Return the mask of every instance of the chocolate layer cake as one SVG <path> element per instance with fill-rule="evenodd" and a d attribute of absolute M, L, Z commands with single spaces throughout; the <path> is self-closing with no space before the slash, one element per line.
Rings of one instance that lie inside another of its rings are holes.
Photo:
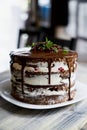
<path fill-rule="evenodd" d="M 14 51 L 10 53 L 11 60 L 10 64 L 11 72 L 11 95 L 18 100 L 32 104 L 55 104 L 71 100 L 75 97 L 76 92 L 75 83 L 76 78 L 77 58 L 78 56 L 76 52 L 69 50 L 62 49 L 61 47 L 55 44 L 54 44 L 50 41 L 45 41 L 47 42 L 42 42 L 35 44 L 32 45 L 31 49 L 27 48 L 23 49 L 25 50 L 20 50 Z"/>

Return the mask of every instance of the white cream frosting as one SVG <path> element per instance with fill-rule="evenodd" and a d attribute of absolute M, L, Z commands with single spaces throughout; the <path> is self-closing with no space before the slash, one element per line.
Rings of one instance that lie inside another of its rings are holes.
<path fill-rule="evenodd" d="M 24 82 L 25 84 L 36 85 L 48 85 L 48 75 L 37 75 L 34 77 L 24 77 Z M 69 79 L 67 78 L 68 79 L 63 79 L 57 74 L 52 74 L 51 77 L 51 84 L 50 85 L 54 85 L 59 85 L 63 83 L 69 85 Z M 76 77 L 76 73 L 72 73 L 71 76 L 71 83 L 74 83 Z M 18 77 L 14 78 L 16 77 L 12 75 L 12 80 L 15 82 L 17 78 Z"/>
<path fill-rule="evenodd" d="M 26 87 L 27 86 L 24 86 L 25 90 L 24 88 L 24 93 L 28 95 L 26 96 L 32 96 L 33 98 L 33 96 L 46 95 L 50 96 L 53 95 L 64 95 L 68 93 L 69 92 L 64 90 L 56 91 L 54 90 L 52 91 L 47 88 L 46 89 L 42 88 L 38 88 L 38 91 L 37 89 L 31 92 L 28 91 Z M 72 91 L 76 89 L 75 85 L 69 90 Z M 17 87 L 18 91 L 21 91 L 21 88 L 19 87 Z"/>
<path fill-rule="evenodd" d="M 36 68 L 30 66 L 30 67 L 25 66 L 24 70 L 24 74 L 26 71 L 31 72 L 36 72 L 36 73 L 35 75 L 30 77 L 26 77 L 25 73 L 24 76 L 24 83 L 34 85 L 48 85 L 48 74 L 42 75 L 44 74 L 40 75 L 37 75 L 37 72 L 48 72 L 48 64 L 47 62 L 43 62 L 33 63 L 28 62 L 27 65 L 36 65 L 37 67 L 37 69 L 34 69 Z M 64 79 L 61 78 L 59 73 L 58 72 L 59 72 L 58 68 L 62 67 L 64 70 L 68 70 L 68 68 L 67 64 L 62 61 L 60 62 L 56 61 L 58 62 L 54 62 L 50 65 L 54 67 L 51 68 L 51 72 L 57 72 L 56 74 L 51 74 L 51 81 L 50 85 L 58 85 L 62 83 L 69 84 L 69 80 L 68 78 Z M 14 62 L 13 67 L 15 70 L 20 70 L 21 72 L 22 66 L 20 64 L 16 63 L 15 64 Z M 71 75 L 71 82 L 72 84 L 75 80 L 76 76 L 76 72 L 72 72 Z M 15 79 L 14 74 L 15 72 L 12 74 L 12 78 L 14 82 Z M 16 75 L 17 80 L 19 78 L 20 80 L 19 74 L 18 76 Z"/>
<path fill-rule="evenodd" d="M 28 72 L 34 72 L 35 71 L 35 68 L 30 66 L 30 67 L 28 67 L 29 65 L 36 65 L 37 67 L 38 72 L 48 72 L 48 63 L 47 62 L 38 62 L 38 63 L 26 63 L 26 65 L 28 65 L 28 66 L 25 66 L 24 70 L 28 71 Z M 64 70 L 68 70 L 68 67 L 67 64 L 65 64 L 63 61 L 62 62 L 54 62 L 50 65 L 54 67 L 51 68 L 51 72 L 58 72 L 58 68 L 62 67 L 62 68 L 64 68 Z M 22 67 L 23 66 L 17 63 L 13 63 L 13 68 L 17 70 L 21 70 Z M 54 66 L 53 65 L 54 65 Z"/>
<path fill-rule="evenodd" d="M 35 96 L 44 95 L 64 95 L 69 92 L 67 92 L 64 90 L 56 91 L 54 90 L 52 91 L 47 88 L 43 89 L 45 88 L 40 88 L 31 92 L 28 91 L 26 86 L 24 85 L 24 92 L 27 96 L 31 96 L 31 97 Z M 48 83 L 48 76 L 47 74 L 43 75 L 37 75 L 37 72 L 36 75 L 35 75 L 32 77 L 26 77 L 26 75 L 24 75 L 24 84 L 36 85 L 49 85 Z M 59 73 L 55 73 L 57 74 L 51 74 L 51 83 L 50 85 L 59 85 L 63 83 L 68 85 L 67 86 L 69 85 L 69 80 L 68 78 L 64 79 L 61 78 Z M 67 64 L 64 64 L 64 62 L 53 62 L 52 64 L 56 65 L 50 69 L 52 70 L 50 71 L 54 72 L 58 72 L 58 68 L 62 67 L 64 70 L 68 70 Z M 47 62 L 43 62 L 43 63 L 40 62 L 36 64 L 34 62 L 33 65 L 37 65 L 38 67 L 37 71 L 39 70 L 41 72 L 48 72 L 48 66 Z M 33 67 L 27 67 L 27 65 L 24 69 L 24 74 L 27 70 L 29 72 L 35 72 L 35 68 Z M 73 84 L 75 80 L 76 76 L 76 72 L 72 72 L 71 75 L 71 84 Z M 15 70 L 20 70 L 21 72 L 21 68 L 22 66 L 17 63 L 14 63 L 13 66 Z M 15 71 L 12 75 L 12 80 L 15 82 L 19 82 L 15 80 L 18 78 L 20 79 L 22 77 L 17 76 L 19 77 L 16 76 L 16 79 L 14 75 Z M 21 91 L 21 87 L 19 85 L 17 88 L 18 91 Z M 69 90 L 71 91 L 75 89 L 75 84 L 74 87 L 73 87 Z M 33 63 L 29 63 L 30 65 Z"/>
<path fill-rule="evenodd" d="M 36 85 L 48 85 L 48 75 L 37 75 L 37 76 L 29 78 L 29 77 L 24 78 L 24 82 L 27 84 Z M 52 75 L 51 76 L 51 85 L 56 85 L 60 84 L 61 79 L 58 74 L 54 74 Z"/>

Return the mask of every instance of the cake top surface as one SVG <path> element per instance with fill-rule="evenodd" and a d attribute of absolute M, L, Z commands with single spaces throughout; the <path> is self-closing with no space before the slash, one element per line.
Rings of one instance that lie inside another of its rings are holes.
<path fill-rule="evenodd" d="M 29 59 L 27 58 L 32 59 L 32 58 L 35 59 L 50 59 L 48 58 L 52 59 L 56 59 L 66 57 L 76 57 L 78 56 L 77 52 L 71 50 L 65 49 L 64 49 L 60 46 L 56 44 L 55 44 L 49 40 L 47 38 L 45 42 L 32 43 L 32 46 L 30 47 L 19 49 L 15 50 L 17 51 L 13 51 L 9 54 L 12 56 L 15 56 L 20 58 L 24 58 L 27 59 L 25 58 Z"/>

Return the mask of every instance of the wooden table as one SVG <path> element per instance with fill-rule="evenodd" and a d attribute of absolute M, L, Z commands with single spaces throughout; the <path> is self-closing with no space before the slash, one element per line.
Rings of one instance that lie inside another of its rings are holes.
<path fill-rule="evenodd" d="M 14 105 L 8 102 L 2 98 L 0 96 L 0 130 L 87 130 L 87 99 L 84 100 L 78 103 L 64 107 L 51 109 L 45 110 L 35 110 L 22 108 Z M 86 62 L 81 64 L 79 64 L 77 76 L 79 81 L 87 83 L 86 76 L 87 78 L 87 70 L 85 70 L 87 66 Z M 8 78 L 10 78 L 10 74 L 8 71 L 1 74 L 0 75 L 0 82 Z"/>

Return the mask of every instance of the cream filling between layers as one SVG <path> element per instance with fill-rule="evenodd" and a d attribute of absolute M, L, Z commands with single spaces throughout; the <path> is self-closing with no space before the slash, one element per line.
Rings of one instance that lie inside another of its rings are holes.
<path fill-rule="evenodd" d="M 33 85 L 48 85 L 48 75 L 34 75 L 34 77 L 24 77 L 24 84 Z M 51 77 L 51 84 L 50 85 L 58 85 L 63 84 L 63 83 L 69 85 L 69 79 L 67 78 L 68 79 L 63 79 L 57 74 L 52 74 Z M 76 77 L 76 73 L 71 73 L 71 83 L 72 85 L 75 81 Z M 15 82 L 19 82 L 21 81 L 16 81 L 17 77 L 14 77 L 12 74 L 12 80 Z"/>
<path fill-rule="evenodd" d="M 43 62 L 33 63 L 28 62 L 27 64 L 26 62 L 26 65 L 24 69 L 24 71 L 33 72 L 48 72 L 48 63 L 47 62 Z M 58 68 L 62 67 L 64 70 L 68 70 L 68 67 L 66 63 L 62 61 L 63 62 L 52 62 L 51 67 L 51 72 L 58 72 Z M 17 63 L 13 63 L 13 68 L 16 70 L 21 70 L 22 69 L 22 65 L 21 65 Z M 33 66 L 33 64 L 35 67 L 35 65 L 38 67 L 34 68 Z M 30 64 L 30 68 L 29 66 Z M 37 69 L 37 70 L 36 71 L 36 69 Z"/>
<path fill-rule="evenodd" d="M 37 96 L 44 95 L 48 96 L 55 95 L 64 95 L 68 93 L 69 92 L 64 90 L 56 91 L 54 90 L 52 91 L 47 88 L 46 89 L 42 88 L 39 88 L 31 92 L 27 90 L 26 85 L 24 88 L 24 92 L 26 95 L 27 96 L 36 97 Z M 70 90 L 70 92 L 74 90 L 76 90 L 75 84 Z M 21 88 L 19 87 L 17 87 L 17 90 L 21 92 Z"/>
<path fill-rule="evenodd" d="M 40 75 L 38 76 L 37 74 L 36 76 L 29 78 L 31 77 L 24 77 L 24 83 L 32 85 L 49 85 L 48 82 L 48 75 Z M 51 81 L 50 85 L 58 85 L 63 83 L 68 85 L 69 83 L 69 79 L 67 78 L 68 79 L 63 79 L 57 74 L 52 74 L 51 77 Z M 75 80 L 76 76 L 77 75 L 73 73 L 72 75 L 71 73 L 71 82 L 72 84 Z"/>
<path fill-rule="evenodd" d="M 37 72 L 48 72 L 48 64 L 47 62 L 43 62 L 33 63 L 27 62 L 25 67 L 24 70 L 24 83 L 32 85 L 49 85 L 48 82 L 48 77 L 47 73 L 46 75 L 41 74 L 43 75 L 37 75 Z M 60 62 L 56 61 L 58 62 L 54 62 L 50 65 L 52 66 L 51 71 L 52 72 L 57 72 L 57 74 L 51 74 L 51 81 L 50 85 L 58 85 L 63 83 L 68 84 L 69 84 L 69 80 L 68 78 L 64 79 L 61 78 L 59 72 L 58 68 L 62 67 L 64 70 L 68 70 L 68 67 L 66 63 L 62 61 L 63 62 Z M 17 79 L 21 79 L 21 73 L 22 65 L 21 65 L 17 63 L 13 63 L 13 67 L 15 70 L 12 75 L 12 79 L 13 81 Z M 72 84 L 75 80 L 76 76 L 76 72 L 72 72 L 71 75 L 71 82 Z M 26 77 L 26 71 L 31 72 L 35 72 L 35 75 L 32 75 L 31 73 L 31 77 Z M 16 79 L 15 76 L 15 71 L 18 71 L 18 74 L 20 71 L 20 76 L 16 75 Z M 36 70 L 34 67 L 30 67 L 33 66 L 35 66 L 36 64 L 37 68 Z M 30 65 L 32 66 L 29 67 L 26 65 Z"/>

